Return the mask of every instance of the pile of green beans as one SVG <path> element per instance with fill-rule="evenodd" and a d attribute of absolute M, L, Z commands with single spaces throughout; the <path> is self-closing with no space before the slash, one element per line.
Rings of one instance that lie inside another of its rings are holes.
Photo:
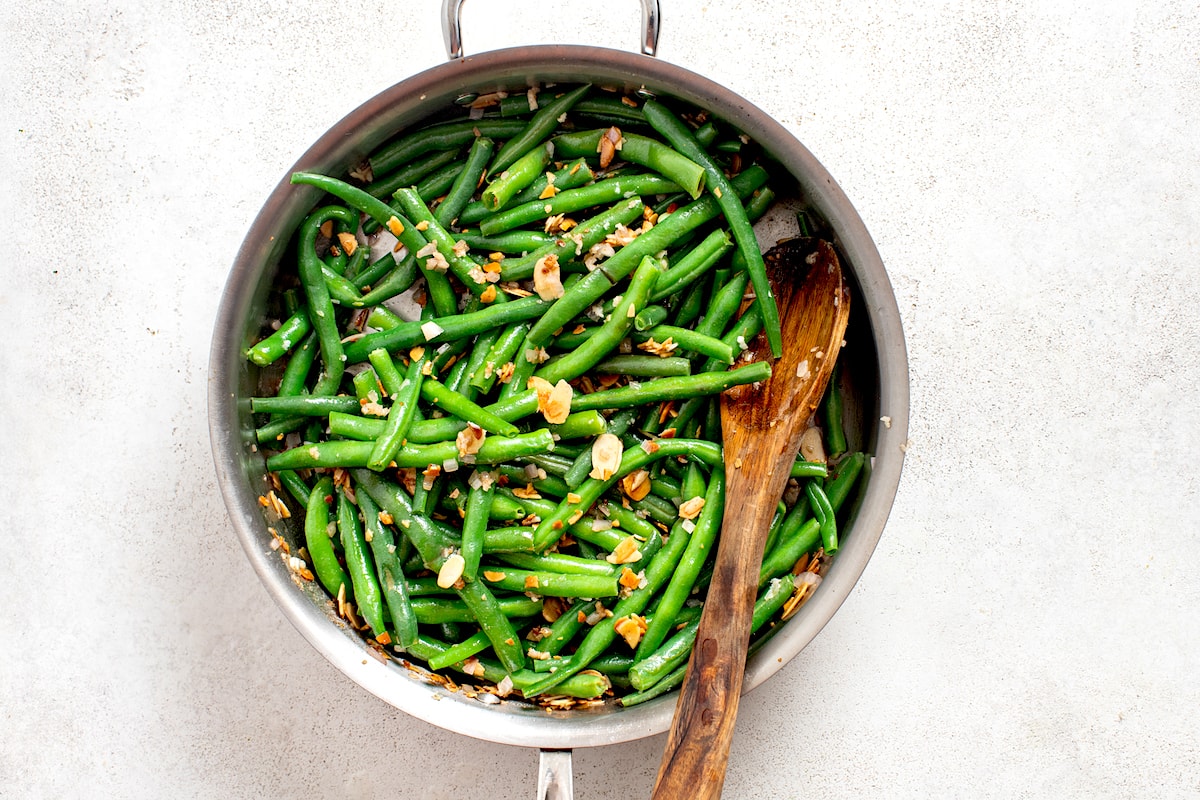
<path fill-rule="evenodd" d="M 551 702 L 642 702 L 677 687 L 687 665 L 725 507 L 718 395 L 732 386 L 766 380 L 772 366 L 740 358 L 748 341 L 760 334 L 779 353 L 779 317 L 751 226 L 774 202 L 771 169 L 749 141 L 702 111 L 583 87 L 542 89 L 540 108 L 516 97 L 400 134 L 345 177 L 296 172 L 291 181 L 320 189 L 321 199 L 299 226 L 273 286 L 269 324 L 245 354 L 260 370 L 260 390 L 250 405 L 272 484 L 263 505 L 304 521 L 292 562 L 326 590 L 339 612 L 380 651 L 420 661 L 488 693 Z M 758 643 L 810 595 L 838 545 L 839 516 L 864 472 L 865 454 L 847 451 L 840 391 L 834 380 L 818 416 L 826 453 L 797 462 L 767 540 L 754 620 Z"/>

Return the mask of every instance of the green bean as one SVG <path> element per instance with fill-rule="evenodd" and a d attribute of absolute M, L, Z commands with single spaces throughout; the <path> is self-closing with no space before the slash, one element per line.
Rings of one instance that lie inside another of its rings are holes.
<path fill-rule="evenodd" d="M 477 619 L 472 610 L 464 601 L 430 597 L 413 597 L 411 602 L 417 621 L 423 625 L 439 624 L 447 622 L 466 623 L 476 623 Z M 515 597 L 491 598 L 497 603 L 493 610 L 496 616 L 490 613 L 485 616 L 498 622 L 502 619 L 525 617 L 540 612 L 542 602 L 520 595 Z M 486 590 L 479 581 L 466 586 L 478 587 Z M 513 637 L 514 642 L 520 641 L 514 632 Z"/>
<path fill-rule="evenodd" d="M 325 467 L 367 467 L 376 443 L 368 441 L 323 441 L 286 450 L 267 459 L 268 470 Z M 549 431 L 543 429 L 512 437 L 487 437 L 475 455 L 476 464 L 500 463 L 517 457 L 546 451 L 553 447 L 553 439 Z M 394 456 L 394 463 L 400 467 L 424 467 L 459 461 L 459 453 L 454 441 L 427 445 L 403 445 Z"/>
<path fill-rule="evenodd" d="M 695 199 L 702 193 L 706 178 L 704 168 L 681 153 L 656 140 L 636 134 L 618 131 L 621 144 L 618 155 L 622 160 L 641 165 L 653 170 L 677 185 Z M 604 129 L 562 134 L 553 138 L 555 154 L 561 158 L 569 158 L 593 155 L 599 151 L 602 141 L 609 133 Z"/>
<path fill-rule="evenodd" d="M 373 444 L 366 466 L 376 472 L 381 471 L 396 459 L 403 446 L 413 422 L 418 398 L 424 385 L 423 366 L 425 362 L 421 359 L 413 359 L 410 363 L 405 377 L 392 396 L 392 401 L 383 430 Z M 377 355 L 375 359 L 383 361 L 381 357 Z"/>
<path fill-rule="evenodd" d="M 655 302 L 670 296 L 701 277 L 726 255 L 733 246 L 728 233 L 722 228 L 711 233 L 668 269 L 661 277 L 651 298 Z"/>
<path fill-rule="evenodd" d="M 376 174 L 386 173 L 426 153 L 442 150 L 457 150 L 480 135 L 502 140 L 520 134 L 526 124 L 518 120 L 483 119 L 446 122 L 429 126 L 407 134 L 377 151 L 368 160 L 371 167 Z"/>
<path fill-rule="evenodd" d="M 523 321 L 509 324 L 496 336 L 482 358 L 482 367 L 473 374 L 470 380 L 471 385 L 484 394 L 489 393 L 496 381 L 502 368 L 512 361 L 531 323 Z"/>
<path fill-rule="evenodd" d="M 492 645 L 485 631 L 480 630 L 463 641 L 448 647 L 443 651 L 435 654 L 426 659 L 429 668 L 433 670 L 439 670 L 453 665 L 457 662 L 461 662 L 487 649 Z"/>
<path fill-rule="evenodd" d="M 379 403 L 383 396 L 382 388 L 373 370 L 369 367 L 354 375 L 351 381 L 357 398 L 360 404 Z"/>
<path fill-rule="evenodd" d="M 613 575 L 603 576 L 588 574 L 574 574 L 524 570 L 507 568 L 483 569 L 481 576 L 484 581 L 499 588 L 515 592 L 528 592 L 542 596 L 599 598 L 616 596 L 618 589 L 617 577 Z"/>
<path fill-rule="evenodd" d="M 810 552 L 820 543 L 820 526 L 816 519 L 807 519 L 788 535 L 781 535 L 774 549 L 764 555 L 759 577 L 759 587 L 765 585 L 768 581 L 791 571 L 796 562 L 806 553 Z"/>
<path fill-rule="evenodd" d="M 655 618 L 649 623 L 634 657 L 642 660 L 654 652 L 665 638 L 677 614 L 689 596 L 704 563 L 708 560 L 721 525 L 725 499 L 725 482 L 724 469 L 718 466 L 713 471 L 703 499 L 703 505 L 679 563 L 666 586 L 656 608 Z"/>
<path fill-rule="evenodd" d="M 343 395 L 329 396 L 300 395 L 251 398 L 251 409 L 253 413 L 261 413 L 312 416 L 325 416 L 334 411 L 350 414 L 358 412 L 360 405 L 357 398 Z"/>
<path fill-rule="evenodd" d="M 489 292 L 495 302 L 502 302 L 507 298 L 496 290 L 495 285 L 486 281 L 483 271 L 475 261 L 455 249 L 456 239 L 441 225 L 416 192 L 410 189 L 398 189 L 395 195 L 406 214 L 418 224 L 424 223 L 427 227 L 422 233 L 429 242 L 434 245 L 451 272 L 475 294 L 485 298 Z"/>
<path fill-rule="evenodd" d="M 596 436 L 607 431 L 607 422 L 597 410 L 586 410 L 570 414 L 562 423 L 547 425 L 550 432 L 559 440 L 567 440 Z M 562 451 L 566 446 L 560 445 L 555 449 Z"/>
<path fill-rule="evenodd" d="M 484 430 L 503 436 L 517 436 L 520 431 L 516 426 L 466 398 L 462 395 L 452 391 L 436 380 L 428 380 L 421 385 L 421 394 L 428 402 L 468 423 L 473 423 Z"/>
<path fill-rule="evenodd" d="M 308 317 L 317 333 L 327 384 L 337 386 L 346 366 L 334 309 L 322 271 L 323 265 L 315 251 L 315 240 L 319 226 L 329 219 L 338 219 L 345 222 L 348 210 L 335 206 L 327 206 L 318 210 L 308 217 L 302 225 L 298 268 L 301 282 L 308 300 Z"/>
<path fill-rule="evenodd" d="M 560 96 L 540 107 L 521 132 L 509 140 L 496 155 L 488 171 L 488 175 L 496 175 L 511 165 L 531 148 L 546 138 L 558 124 L 558 119 L 586 94 L 590 86 L 586 84 Z"/>
<path fill-rule="evenodd" d="M 535 375 L 553 384 L 560 380 L 573 380 L 598 362 L 617 345 L 631 326 L 639 309 L 644 306 L 661 271 L 658 262 L 647 255 L 638 267 L 628 287 L 610 316 L 596 335 L 570 353 L 543 366 Z"/>
<path fill-rule="evenodd" d="M 554 243 L 555 237 L 538 231 L 520 230 L 513 230 L 491 236 L 486 236 L 470 231 L 464 231 L 454 236 L 459 241 L 466 242 L 469 247 L 473 249 L 494 252 L 523 254 Z"/>
<path fill-rule="evenodd" d="M 458 147 L 437 152 L 425 159 L 405 165 L 399 169 L 375 180 L 364 187 L 366 192 L 380 199 L 390 197 L 397 188 L 413 186 L 434 172 L 456 162 L 459 157 Z"/>
<path fill-rule="evenodd" d="M 708 181 L 708 190 L 717 200 L 729 223 L 739 250 L 745 258 L 750 279 L 755 289 L 757 306 L 762 315 L 769 346 L 774 357 L 778 358 L 782 352 L 781 328 L 778 309 L 767 275 L 761 252 L 743 206 L 736 192 L 721 170 L 711 159 L 683 122 L 664 106 L 654 100 L 647 100 L 642 109 L 647 121 L 679 151 L 703 167 Z"/>
<path fill-rule="evenodd" d="M 388 330 L 371 333 L 356 341 L 348 343 L 345 350 L 348 363 L 356 363 L 365 360 L 370 351 L 382 347 L 393 352 L 419 345 L 439 344 L 477 335 L 481 332 L 511 323 L 534 318 L 544 311 L 550 304 L 535 295 L 516 299 L 506 303 L 487 306 L 475 312 L 439 317 L 431 325 L 420 321 L 404 322 Z"/>
<path fill-rule="evenodd" d="M 686 376 L 655 379 L 647 382 L 593 392 L 582 396 L 576 395 L 572 401 L 572 409 L 577 410 L 624 408 L 669 400 L 685 399 L 689 397 L 718 394 L 733 386 L 766 380 L 770 375 L 770 364 L 766 361 L 749 363 L 726 372 L 708 372 Z"/>
<path fill-rule="evenodd" d="M 291 183 L 297 184 L 311 185 L 337 197 L 350 206 L 368 215 L 397 235 L 396 230 L 398 225 L 406 230 L 411 228 L 390 206 L 362 190 L 335 178 L 308 172 L 295 172 L 291 177 Z"/>
<path fill-rule="evenodd" d="M 407 582 L 392 530 L 379 519 L 380 510 L 368 493 L 356 493 L 356 501 L 362 513 L 364 526 L 369 534 L 366 538 L 370 545 L 383 598 L 390 614 L 396 645 L 402 648 L 410 646 L 417 636 L 417 622 L 411 606 Z"/>
<path fill-rule="evenodd" d="M 377 638 L 385 632 L 382 596 L 372 556 L 367 547 L 357 509 L 340 487 L 337 492 L 337 527 L 340 535 L 347 568 L 354 591 L 354 597 L 359 611 Z"/>
<path fill-rule="evenodd" d="M 500 555 L 499 560 L 516 568 L 536 572 L 547 572 L 612 577 L 614 573 L 614 566 L 606 561 L 560 553 L 547 553 L 538 555 L 523 553 Z"/>
<path fill-rule="evenodd" d="M 321 584 L 332 597 L 352 599 L 353 593 L 351 582 L 339 561 L 332 544 L 329 508 L 333 493 L 332 478 L 326 477 L 319 480 L 310 492 L 304 520 L 305 544 L 313 570 Z"/>
<path fill-rule="evenodd" d="M 835 458 L 845 452 L 847 448 L 843 422 L 843 399 L 840 384 L 840 368 L 836 365 L 829 381 L 821 406 L 821 415 L 824 425 L 825 438 L 829 457 Z"/>
<path fill-rule="evenodd" d="M 307 507 L 311 492 L 306 482 L 296 472 L 289 470 L 284 470 L 277 473 L 281 484 L 296 501 L 303 507 Z"/>
<path fill-rule="evenodd" d="M 301 395 L 305 390 L 305 385 L 318 351 L 317 334 L 311 331 L 292 352 L 283 372 L 276 395 L 285 397 Z"/>
<path fill-rule="evenodd" d="M 435 571 L 439 570 L 445 559 L 444 551 L 446 541 L 431 519 L 424 515 L 415 514 L 407 493 L 399 486 L 367 469 L 353 469 L 351 473 L 358 488 L 368 493 L 375 502 L 390 515 L 417 551 L 425 567 Z"/>
<path fill-rule="evenodd" d="M 380 385 L 387 396 L 394 397 L 403 391 L 405 376 L 400 373 L 395 363 L 388 352 L 382 349 L 378 349 L 369 353 L 368 358 Z"/>
<path fill-rule="evenodd" d="M 668 309 L 660 305 L 650 305 L 641 310 L 635 318 L 634 325 L 635 330 L 642 331 L 664 322 L 669 315 Z"/>
<path fill-rule="evenodd" d="M 807 497 L 814 516 L 818 522 L 822 545 L 826 553 L 830 555 L 836 553 L 839 548 L 835 514 L 828 498 L 823 489 L 814 481 L 808 481 L 805 488 Z"/>
<path fill-rule="evenodd" d="M 393 251 L 386 254 L 367 267 L 358 271 L 351 275 L 348 270 L 346 277 L 351 280 L 360 292 L 369 291 L 371 286 L 393 273 L 401 265 L 397 258 L 397 251 Z M 355 254 L 361 253 L 369 255 L 369 248 L 361 245 Z M 414 277 L 415 275 L 415 262 L 414 264 Z"/>
<path fill-rule="evenodd" d="M 299 309 L 280 324 L 279 328 L 269 336 L 261 340 L 246 351 L 246 357 L 259 366 L 268 366 L 290 351 L 295 344 L 303 339 L 311 329 L 308 314 L 304 309 Z"/>
<path fill-rule="evenodd" d="M 626 375 L 632 377 L 668 377 L 689 375 L 691 371 L 691 363 L 687 358 L 632 355 L 616 355 L 605 359 L 595 365 L 595 371 L 602 374 Z"/>
<path fill-rule="evenodd" d="M 381 280 L 360 297 L 356 304 L 364 307 L 376 305 L 400 294 L 409 289 L 415 281 L 418 273 L 417 259 L 411 253 L 407 253 L 403 259 Z M 381 261 L 389 257 L 385 256 Z"/>
<path fill-rule="evenodd" d="M 510 617 L 532 615 L 540 612 L 540 604 L 518 595 L 519 600 L 508 601 L 496 598 L 482 581 L 471 581 L 456 589 L 460 598 L 469 610 L 473 618 L 491 641 L 493 650 L 505 668 L 511 673 L 526 667 L 526 656 Z"/>
<path fill-rule="evenodd" d="M 452 224 L 469 201 L 483 177 L 484 170 L 493 153 L 494 143 L 491 139 L 481 136 L 476 138 L 472 144 L 461 170 L 455 178 L 445 198 L 439 205 L 433 216 L 442 227 L 448 227 Z"/>
<path fill-rule="evenodd" d="M 795 478 L 824 478 L 828 476 L 828 469 L 825 462 L 817 462 L 807 461 L 800 457 L 794 463 L 790 470 L 790 477 Z"/>
<path fill-rule="evenodd" d="M 404 321 L 389 309 L 383 306 L 377 306 L 371 309 L 367 322 L 369 326 L 382 330 L 390 330 Z"/>
<path fill-rule="evenodd" d="M 742 302 L 749 277 L 745 272 L 739 272 L 731 277 L 714 295 L 705 316 L 695 327 L 695 332 L 712 337 L 720 337 L 725 331 L 729 323 L 737 312 Z"/>
<path fill-rule="evenodd" d="M 533 182 L 541 174 L 543 169 L 550 161 L 552 148 L 549 144 L 543 144 L 532 148 L 526 153 L 515 161 L 484 189 L 481 195 L 481 199 L 485 207 L 492 213 L 502 208 L 518 193 Z"/>
<path fill-rule="evenodd" d="M 735 354 L 732 346 L 721 340 L 698 332 L 692 329 L 663 324 L 644 331 L 634 332 L 631 337 L 637 343 L 653 341 L 662 344 L 669 341 L 684 351 L 706 356 L 723 365 L 733 364 Z"/>
<path fill-rule="evenodd" d="M 575 188 L 591 182 L 596 177 L 584 159 L 577 159 L 554 172 L 541 175 L 509 201 L 509 204 L 521 204 L 538 198 L 548 185 L 552 184 L 559 190 Z M 482 201 L 471 201 L 458 218 L 461 226 L 474 225 L 494 212 Z"/>
<path fill-rule="evenodd" d="M 501 211 L 480 221 L 480 231 L 487 235 L 492 235 L 540 220 L 550 216 L 569 213 L 599 205 L 638 196 L 676 191 L 678 187 L 668 180 L 652 173 L 611 178 L 588 185 L 560 192 L 552 197 L 544 199 L 536 199 Z"/>
<path fill-rule="evenodd" d="M 840 509 L 867 462 L 865 453 L 858 452 L 850 454 L 840 461 L 835 468 L 835 474 L 830 476 L 824 486 L 825 492 L 834 511 Z"/>

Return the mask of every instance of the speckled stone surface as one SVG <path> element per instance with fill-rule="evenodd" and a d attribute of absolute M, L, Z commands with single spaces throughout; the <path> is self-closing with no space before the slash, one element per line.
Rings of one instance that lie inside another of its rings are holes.
<path fill-rule="evenodd" d="M 895 509 L 873 561 L 842 610 L 808 649 L 742 704 L 726 797 L 1200 798 L 1200 549 L 1197 487 L 1200 269 L 1200 29 L 1194 4 L 983 2 L 813 3 L 664 0 L 660 57 L 716 79 L 776 116 L 816 154 L 857 206 L 889 269 L 905 326 L 911 366 L 911 446 Z M 533 795 L 536 752 L 451 735 L 390 708 L 337 673 L 281 617 L 245 561 L 214 483 L 206 420 L 206 370 L 213 318 L 229 265 L 263 199 L 301 152 L 342 115 L 392 83 L 444 60 L 436 4 L 225 2 L 13 2 L 0 9 L 0 211 L 9 231 L 0 301 L 0 470 L 0 798 L 525 798 Z M 474 2 L 464 9 L 466 50 L 558 40 L 635 48 L 636 2 Z M 575 752 L 577 796 L 598 799 L 649 796 L 662 738 Z"/>

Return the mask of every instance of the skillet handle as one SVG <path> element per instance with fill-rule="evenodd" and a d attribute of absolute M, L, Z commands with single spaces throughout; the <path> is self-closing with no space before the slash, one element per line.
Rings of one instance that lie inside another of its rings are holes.
<path fill-rule="evenodd" d="M 540 753 L 538 777 L 537 800 L 573 800 L 572 749 L 560 750 L 542 749 Z"/>
<path fill-rule="evenodd" d="M 464 0 L 442 0 L 442 22 L 443 34 L 449 60 L 455 60 L 463 57 L 461 26 L 461 7 Z M 641 52 L 646 55 L 655 56 L 659 32 L 659 0 L 641 0 L 642 12 L 642 32 Z"/>

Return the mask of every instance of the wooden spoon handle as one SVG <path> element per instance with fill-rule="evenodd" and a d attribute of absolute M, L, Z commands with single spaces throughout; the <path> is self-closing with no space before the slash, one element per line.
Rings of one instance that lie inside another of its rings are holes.
<path fill-rule="evenodd" d="M 762 480 L 780 483 L 746 464 L 737 469 L 729 464 L 723 530 L 736 531 L 719 548 L 690 663 L 678 702 L 652 796 L 656 800 L 677 800 L 681 798 L 720 798 L 742 686 L 752 616 L 765 540 L 782 485 L 775 491 L 763 491 Z"/>

